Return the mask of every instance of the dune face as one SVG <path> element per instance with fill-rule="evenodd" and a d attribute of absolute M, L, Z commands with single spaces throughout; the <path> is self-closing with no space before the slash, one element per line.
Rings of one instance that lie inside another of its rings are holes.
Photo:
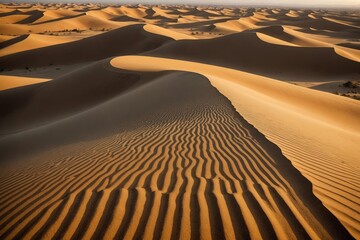
<path fill-rule="evenodd" d="M 32 176 L 17 186 L 23 195 L 17 195 L 13 188 L 3 187 L 4 193 L 10 191 L 12 197 L 4 197 L 3 212 L 7 213 L 1 223 L 8 228 L 3 233 L 3 237 L 16 238 L 20 236 L 28 237 L 83 238 L 121 238 L 131 239 L 135 237 L 194 238 L 255 238 L 340 238 L 348 233 L 311 193 L 311 186 L 281 153 L 279 149 L 250 125 L 235 111 L 230 102 L 215 89 L 205 77 L 187 73 L 169 73 L 147 81 L 107 102 L 80 114 L 53 124 L 12 135 L 1 144 L 11 156 L 15 156 L 17 145 L 32 140 L 31 149 L 42 147 L 42 158 L 53 156 L 51 162 L 41 166 L 47 178 L 37 178 Z M 81 154 L 56 158 L 56 152 L 46 152 L 44 147 L 51 142 L 56 146 L 66 144 L 60 151 L 81 153 L 83 148 L 92 149 Z M 26 189 L 27 184 L 38 182 L 42 185 L 41 200 L 31 197 L 38 188 Z M 113 130 L 117 130 L 118 134 L 108 133 L 103 137 L 98 136 L 107 130 L 95 127 L 100 125 Z M 87 142 L 83 144 L 73 143 L 75 136 L 83 136 Z M 24 203 L 15 207 L 11 202 L 15 197 Z M 28 214 L 40 219 L 35 226 Z M 55 139 L 48 135 L 59 133 Z M 51 186 L 59 180 L 63 184 Z M 72 172 L 81 167 L 83 172 Z M 32 231 L 27 231 L 28 226 L 33 226 Z M 108 116 L 113 118 L 103 123 Z M 20 226 L 15 224 L 22 219 Z M 126 124 L 134 121 L 138 124 Z M 115 126 L 121 122 L 124 126 Z M 126 132 L 120 132 L 125 126 Z"/>
<path fill-rule="evenodd" d="M 360 89 L 359 12 L 325 10 L 165 6 L 81 4 L 0 4 L 0 239 L 356 239 L 360 238 L 360 163 L 359 159 L 360 127 Z"/>

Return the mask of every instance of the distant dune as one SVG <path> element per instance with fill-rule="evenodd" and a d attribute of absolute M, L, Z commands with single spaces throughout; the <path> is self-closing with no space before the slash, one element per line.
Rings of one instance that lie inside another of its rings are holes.
<path fill-rule="evenodd" d="M 360 239 L 360 101 L 360 23 L 357 10 L 344 12 L 326 10 L 165 6 L 78 4 L 0 4 L 0 239 Z"/>

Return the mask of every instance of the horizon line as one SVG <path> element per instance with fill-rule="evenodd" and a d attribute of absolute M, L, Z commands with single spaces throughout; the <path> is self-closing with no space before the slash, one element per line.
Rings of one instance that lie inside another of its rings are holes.
<path fill-rule="evenodd" d="M 254 7 L 273 8 L 302 8 L 309 9 L 307 8 L 328 9 L 347 9 L 351 8 L 355 11 L 360 11 L 359 7 L 354 9 L 357 5 L 348 3 L 349 4 L 338 4 L 334 3 L 330 4 L 321 3 L 313 4 L 305 3 L 293 4 L 285 3 L 281 4 L 277 3 L 251 3 L 245 2 L 236 4 L 232 3 L 212 3 L 190 2 L 174 3 L 156 2 L 150 3 L 147 1 L 140 1 L 136 3 L 129 1 L 120 1 L 122 2 L 114 1 L 109 1 L 105 2 L 97 1 L 89 1 L 87 0 L 75 2 L 65 0 L 65 1 L 29 1 L 24 0 L 16 1 L 9 2 L 4 2 L 0 4 L 15 4 L 19 3 L 26 4 L 72 4 L 92 4 L 115 5 L 139 5 L 158 6 L 162 5 L 167 6 L 194 6 L 201 7 L 199 6 L 210 7 L 222 7 L 220 6 L 229 7 L 246 7 L 250 8 Z"/>

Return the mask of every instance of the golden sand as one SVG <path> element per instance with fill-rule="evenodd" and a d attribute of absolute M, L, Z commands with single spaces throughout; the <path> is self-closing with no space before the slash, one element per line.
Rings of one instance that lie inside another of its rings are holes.
<path fill-rule="evenodd" d="M 360 238 L 360 160 L 358 156 L 360 139 L 360 84 L 360 53 L 358 41 L 358 12 L 317 11 L 294 9 L 265 9 L 165 6 L 106 6 L 94 4 L 0 4 L 0 167 L 0 239 L 297 239 L 343 239 Z"/>

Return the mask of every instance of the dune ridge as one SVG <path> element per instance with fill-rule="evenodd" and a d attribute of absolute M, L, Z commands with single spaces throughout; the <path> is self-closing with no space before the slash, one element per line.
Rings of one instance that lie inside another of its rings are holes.
<path fill-rule="evenodd" d="M 50 63 L 54 65 L 67 65 L 75 63 L 93 61 L 120 55 L 135 54 L 151 50 L 151 49 L 156 48 L 165 43 L 174 39 L 157 34 L 153 34 L 143 29 L 143 25 L 138 24 L 123 27 L 100 35 L 97 35 L 77 41 L 70 42 L 69 44 L 59 44 L 45 48 L 35 49 L 28 51 L 16 53 L 0 57 L 0 64 L 5 68 L 17 68 L 20 66 L 25 67 L 23 66 L 33 67 L 46 66 Z M 101 47 L 101 51 L 90 51 L 88 50 L 95 46 Z M 48 55 L 48 58 L 41 58 L 44 54 Z M 131 38 L 123 38 L 127 35 L 131 35 Z M 98 41 L 102 43 L 101 46 L 97 45 Z M 133 41 L 133 39 L 138 39 L 141 41 Z"/>
<path fill-rule="evenodd" d="M 36 34 L 30 34 L 26 36 L 25 37 L 27 38 L 21 40 L 19 43 L 12 44 L 8 47 L 7 47 L 0 52 L 0 57 L 3 56 L 25 51 L 44 47 L 74 41 L 79 40 L 82 38 L 80 37 L 67 37 L 69 36 L 59 37 L 47 36 Z M 24 37 L 19 37 L 19 38 L 23 38 Z"/>
<path fill-rule="evenodd" d="M 267 138 L 278 145 L 284 153 L 304 175 L 313 180 L 315 192 L 327 207 L 347 226 L 356 233 L 359 226 L 358 216 L 359 198 L 358 179 L 354 178 L 357 174 L 360 162 L 356 160 L 356 150 L 359 140 L 359 103 L 353 100 L 340 98 L 326 93 L 321 94 L 305 88 L 295 86 L 254 75 L 229 69 L 208 65 L 169 59 L 159 59 L 155 61 L 149 57 L 126 56 L 111 60 L 114 66 L 131 70 L 153 71 L 168 70 L 196 71 L 208 77 L 212 84 L 218 88 L 220 92 L 230 99 L 238 112 L 242 114 L 246 119 L 264 133 Z M 320 168 L 325 168 L 327 163 L 332 165 L 343 166 L 344 171 L 331 170 L 318 172 L 312 168 L 321 161 Z M 334 103 L 338 100 L 339 108 L 335 109 L 336 104 L 329 106 L 323 104 L 329 101 Z M 317 115 L 312 118 L 310 112 L 301 112 L 305 110 L 313 109 Z M 304 102 L 308 98 L 312 108 L 305 107 Z M 260 112 L 255 110 L 265 106 L 267 110 Z M 338 123 L 345 124 L 341 126 L 336 124 L 335 115 L 338 119 Z M 266 117 L 272 112 L 276 117 Z M 335 121 L 330 124 L 326 123 L 330 120 Z M 322 118 L 325 122 L 318 122 Z M 336 140 L 339 135 L 341 140 Z M 304 160 L 303 156 L 308 156 Z"/>
<path fill-rule="evenodd" d="M 145 55 L 180 59 L 190 61 L 202 62 L 232 68 L 285 80 L 296 79 L 317 79 L 326 77 L 333 78 L 347 74 L 357 76 L 360 74 L 358 67 L 359 63 L 338 55 L 332 48 L 302 48 L 270 44 L 260 40 L 255 33 L 249 33 L 238 33 L 219 38 L 200 40 L 194 42 L 187 40 L 176 41 L 145 53 Z M 268 60 L 276 55 L 272 62 Z M 220 44 L 223 48 L 217 48 Z M 206 49 L 212 49 L 212 51 L 206 51 Z M 293 58 L 289 58 L 289 56 L 297 56 Z"/>

